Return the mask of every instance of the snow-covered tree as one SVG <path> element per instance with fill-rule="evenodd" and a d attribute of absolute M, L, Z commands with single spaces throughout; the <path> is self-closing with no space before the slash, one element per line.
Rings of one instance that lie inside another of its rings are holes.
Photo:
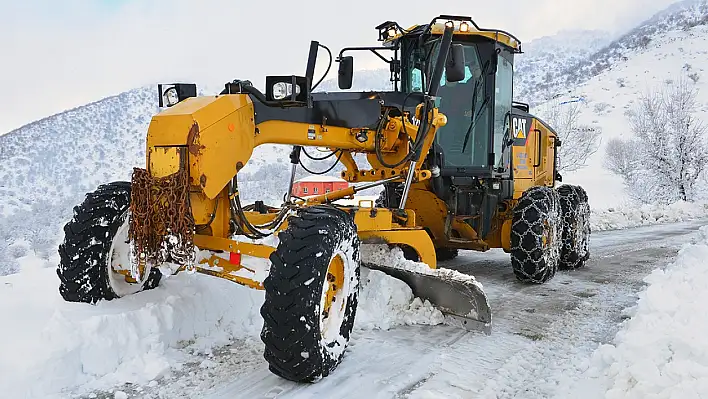
<path fill-rule="evenodd" d="M 632 140 L 624 140 L 617 138 L 612 138 L 607 142 L 606 149 L 606 156 L 604 160 L 604 167 L 612 171 L 622 177 L 626 180 L 630 180 L 632 175 L 640 169 L 639 160 L 634 150 L 636 143 Z"/>
<path fill-rule="evenodd" d="M 558 167 L 559 171 L 574 171 L 585 167 L 588 159 L 592 155 L 599 149 L 601 132 L 599 127 L 581 124 L 579 120 L 582 104 L 581 102 L 562 102 L 558 99 L 553 99 L 542 106 L 537 110 L 540 117 L 557 132 L 562 143 L 558 153 L 559 160 Z"/>
<path fill-rule="evenodd" d="M 605 164 L 609 169 L 622 177 L 632 195 L 644 202 L 672 202 L 678 200 L 690 201 L 696 198 L 695 185 L 708 166 L 708 138 L 706 125 L 695 117 L 698 107 L 696 90 L 685 78 L 643 94 L 628 115 L 633 135 L 632 140 L 620 144 L 615 142 L 608 146 L 607 158 Z"/>

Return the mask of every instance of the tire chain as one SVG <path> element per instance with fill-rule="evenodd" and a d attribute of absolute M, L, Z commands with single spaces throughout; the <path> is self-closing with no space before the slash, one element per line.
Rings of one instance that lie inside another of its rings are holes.
<path fill-rule="evenodd" d="M 515 273 L 520 280 L 536 283 L 542 283 L 549 280 L 556 274 L 561 253 L 562 231 L 559 196 L 553 188 L 538 186 L 527 190 L 517 204 L 517 215 L 512 225 L 512 235 L 516 233 L 519 237 L 517 244 L 512 243 L 511 258 Z M 542 244 L 544 232 L 548 235 L 549 244 L 545 249 L 535 245 L 531 248 L 524 248 L 524 241 Z M 547 222 L 548 228 L 544 228 L 544 222 Z M 541 251 L 540 257 L 537 251 Z M 531 239 L 526 237 L 532 235 Z"/>
<path fill-rule="evenodd" d="M 187 171 L 182 169 L 174 174 L 159 178 L 151 176 L 147 170 L 135 167 L 133 171 L 130 208 L 131 212 L 129 231 L 129 236 L 134 242 L 133 255 L 142 262 L 148 265 L 156 266 L 168 261 L 191 268 L 194 260 L 194 246 L 193 242 L 194 228 L 194 220 L 192 216 L 189 202 L 188 179 Z M 171 240 L 171 236 L 175 237 L 177 241 Z"/>
<path fill-rule="evenodd" d="M 589 252 L 589 243 L 587 238 L 590 233 L 590 222 L 589 217 L 590 212 L 587 193 L 582 187 L 570 185 L 559 187 L 559 197 L 561 204 L 561 209 L 568 210 L 562 214 L 562 224 L 564 233 L 561 262 L 563 268 L 573 269 L 582 266 L 582 262 L 588 258 Z"/>

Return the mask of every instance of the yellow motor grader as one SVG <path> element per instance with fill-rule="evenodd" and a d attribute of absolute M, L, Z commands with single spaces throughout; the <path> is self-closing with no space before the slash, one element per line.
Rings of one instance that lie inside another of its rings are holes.
<path fill-rule="evenodd" d="M 163 272 L 196 271 L 266 291 L 262 307 L 264 355 L 272 372 L 292 381 L 313 382 L 331 373 L 342 360 L 356 316 L 361 266 L 383 271 L 408 283 L 416 296 L 425 299 L 466 327 L 491 332 L 491 310 L 481 285 L 473 277 L 438 267 L 438 260 L 454 257 L 460 249 L 482 251 L 499 247 L 510 254 L 513 272 L 523 282 L 544 283 L 559 270 L 581 267 L 588 258 L 588 200 L 583 188 L 566 185 L 556 188 L 558 136 L 551 127 L 529 114 L 527 105 L 512 101 L 514 56 L 521 52 L 520 41 L 508 32 L 480 28 L 471 18 L 441 15 L 427 24 L 404 28 L 390 20 L 376 27 L 381 46 L 343 48 L 335 59 L 327 47 L 312 41 L 305 76 L 267 76 L 265 94 L 247 81 L 235 80 L 226 84 L 221 94 L 198 96 L 195 84 L 158 85 L 161 111 L 151 119 L 146 140 L 146 168 L 134 168 L 131 182 L 111 182 L 88 194 L 65 227 L 65 239 L 60 246 L 59 291 L 65 300 L 90 303 L 117 298 L 158 286 Z M 292 176 L 281 205 L 242 204 L 237 175 L 248 162 L 255 147 L 265 144 L 291 145 Z M 354 52 L 372 52 L 390 66 L 392 91 L 315 92 L 314 73 L 320 47 L 329 52 L 329 67 L 337 61 L 339 89 L 352 89 Z M 308 148 L 325 148 L 345 167 L 341 177 L 354 184 L 344 189 L 302 199 L 291 194 L 295 172 Z M 402 262 L 362 264 L 361 245 L 370 243 L 401 247 L 411 266 L 393 266 Z M 375 187 L 384 188 L 379 200 L 344 206 L 337 201 Z M 362 169 L 355 158 L 364 153 L 370 166 Z"/>

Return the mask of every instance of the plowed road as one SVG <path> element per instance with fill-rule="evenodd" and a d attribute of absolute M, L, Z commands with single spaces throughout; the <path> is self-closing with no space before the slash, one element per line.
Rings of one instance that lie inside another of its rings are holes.
<path fill-rule="evenodd" d="M 508 255 L 495 251 L 484 254 L 466 252 L 443 266 L 474 275 L 483 283 L 493 310 L 494 325 L 491 337 L 446 326 L 415 326 L 395 328 L 389 331 L 356 332 L 347 355 L 334 374 L 315 384 L 301 385 L 288 382 L 270 373 L 260 355 L 261 348 L 235 345 L 227 354 L 232 360 L 220 364 L 232 370 L 218 370 L 219 374 L 232 372 L 232 381 L 203 390 L 188 388 L 183 394 L 215 399 L 228 398 L 328 398 L 469 397 L 520 398 L 577 397 L 572 388 L 583 367 L 583 362 L 601 342 L 609 342 L 619 328 L 623 309 L 635 302 L 634 294 L 642 289 L 642 279 L 655 268 L 668 263 L 704 222 L 689 222 L 619 231 L 593 233 L 591 242 L 592 258 L 584 269 L 572 272 L 560 272 L 550 283 L 540 286 L 517 283 L 510 269 Z"/>

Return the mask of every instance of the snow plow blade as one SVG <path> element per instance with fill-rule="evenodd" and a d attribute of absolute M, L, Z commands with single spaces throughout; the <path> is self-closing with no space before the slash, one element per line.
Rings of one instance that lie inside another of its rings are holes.
<path fill-rule="evenodd" d="M 491 309 L 487 298 L 480 283 L 472 276 L 448 269 L 411 270 L 365 262 L 361 265 L 373 270 L 378 270 L 405 282 L 412 289 L 414 296 L 427 300 L 444 314 L 447 320 L 468 330 L 481 331 L 490 336 L 492 326 Z"/>

